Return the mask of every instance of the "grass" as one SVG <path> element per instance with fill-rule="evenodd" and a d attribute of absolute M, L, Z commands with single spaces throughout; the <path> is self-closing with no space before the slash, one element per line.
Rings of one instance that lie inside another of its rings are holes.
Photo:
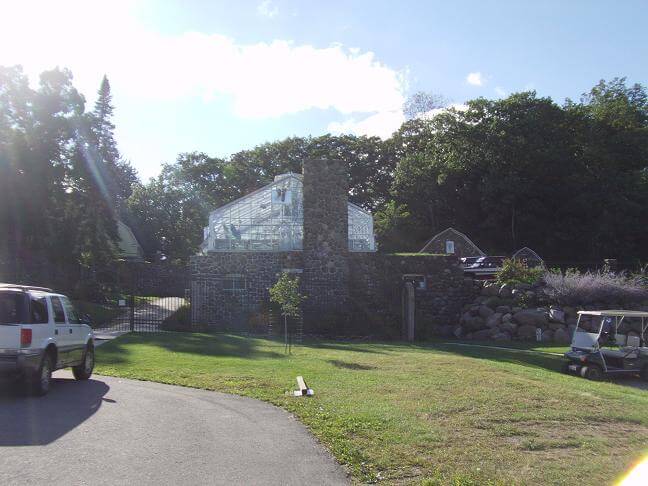
<path fill-rule="evenodd" d="M 287 357 L 280 342 L 236 335 L 167 333 L 156 335 L 128 335 L 98 348 L 97 373 L 222 391 L 266 400 L 295 414 L 350 472 L 356 482 L 418 483 L 427 485 L 548 484 L 612 483 L 640 456 L 648 443 L 648 392 L 628 386 L 632 383 L 592 382 L 558 373 L 561 358 L 547 354 L 523 353 L 438 343 L 420 345 L 319 341 L 299 346 Z M 314 398 L 293 398 L 290 394 L 299 373 L 315 391 Z"/>

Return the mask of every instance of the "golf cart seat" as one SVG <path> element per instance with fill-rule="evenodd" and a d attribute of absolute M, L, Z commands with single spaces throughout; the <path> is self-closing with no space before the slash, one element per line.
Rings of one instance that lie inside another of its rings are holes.
<path fill-rule="evenodd" d="M 602 354 L 606 357 L 619 358 L 623 359 L 624 358 L 628 358 L 637 357 L 637 350 L 634 348 L 626 348 L 620 349 L 613 349 L 605 348 L 601 349 Z"/>
<path fill-rule="evenodd" d="M 639 336 L 633 335 L 628 335 L 627 338 L 627 343 L 626 343 L 628 347 L 639 348 L 641 344 L 641 340 Z"/>

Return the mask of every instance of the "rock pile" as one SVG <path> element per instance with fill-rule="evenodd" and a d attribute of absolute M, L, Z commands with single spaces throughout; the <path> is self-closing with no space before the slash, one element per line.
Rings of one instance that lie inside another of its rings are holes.
<path fill-rule="evenodd" d="M 513 340 L 536 341 L 539 335 L 542 342 L 569 344 L 575 331 L 579 310 L 612 309 L 622 308 L 648 311 L 648 302 L 633 304 L 593 304 L 577 307 L 561 306 L 550 300 L 546 292 L 544 282 L 540 281 L 535 284 L 498 284 L 494 282 L 480 282 L 479 296 L 471 303 L 464 306 L 459 324 L 438 327 L 438 333 L 443 336 L 486 341 L 508 341 Z M 600 321 L 583 315 L 579 328 L 588 331 L 597 332 Z"/>
<path fill-rule="evenodd" d="M 475 302 L 464 306 L 459 325 L 443 330 L 446 335 L 451 334 L 458 338 L 480 340 L 506 341 L 515 340 L 535 341 L 540 334 L 542 341 L 563 344 L 569 343 L 576 326 L 577 309 L 572 307 L 559 307 L 550 305 L 545 296 L 542 283 L 531 284 L 500 285 L 494 282 L 485 282 Z"/>

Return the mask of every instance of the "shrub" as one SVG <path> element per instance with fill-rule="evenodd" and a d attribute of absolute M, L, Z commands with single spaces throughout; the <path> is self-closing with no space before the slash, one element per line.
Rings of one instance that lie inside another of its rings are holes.
<path fill-rule="evenodd" d="M 519 283 L 534 284 L 541 278 L 544 272 L 543 268 L 529 268 L 523 261 L 512 259 L 506 259 L 503 263 L 502 268 L 496 275 L 496 281 L 500 284 L 514 284 Z"/>
<path fill-rule="evenodd" d="M 545 272 L 544 279 L 547 285 L 545 292 L 554 300 L 563 305 L 585 305 L 597 303 L 606 304 L 626 304 L 637 303 L 648 299 L 648 289 L 643 285 L 640 276 L 627 276 L 623 274 L 615 274 L 601 271 L 580 273 L 576 270 L 570 269 L 563 274 L 556 270 Z"/>
<path fill-rule="evenodd" d="M 191 319 L 190 306 L 185 304 L 180 307 L 172 314 L 165 318 L 160 327 L 162 330 L 171 331 L 191 331 Z"/>

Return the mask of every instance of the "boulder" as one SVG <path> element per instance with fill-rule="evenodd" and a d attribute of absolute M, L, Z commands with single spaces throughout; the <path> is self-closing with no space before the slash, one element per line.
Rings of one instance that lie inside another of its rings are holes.
<path fill-rule="evenodd" d="M 544 342 L 552 342 L 552 341 L 554 337 L 554 332 L 551 330 L 546 330 L 542 332 L 541 341 Z"/>
<path fill-rule="evenodd" d="M 573 307 L 569 306 L 564 306 L 562 310 L 565 314 L 566 318 L 576 318 L 577 316 L 577 309 Z"/>
<path fill-rule="evenodd" d="M 557 329 L 554 333 L 553 338 L 554 342 L 561 344 L 568 344 L 572 341 L 571 340 L 570 336 L 567 330 L 560 328 L 562 329 Z"/>
<path fill-rule="evenodd" d="M 479 316 L 480 316 L 485 319 L 489 317 L 493 314 L 495 313 L 494 310 L 489 307 L 485 305 L 481 305 L 479 309 Z"/>
<path fill-rule="evenodd" d="M 500 332 L 492 336 L 492 339 L 496 341 L 510 341 L 511 339 L 511 335 L 507 332 Z"/>
<path fill-rule="evenodd" d="M 512 286 L 509 284 L 502 284 L 500 288 L 498 294 L 500 298 L 510 298 L 512 295 Z"/>
<path fill-rule="evenodd" d="M 486 326 L 490 328 L 493 328 L 499 325 L 502 321 L 502 314 L 500 313 L 494 313 L 486 319 Z"/>
<path fill-rule="evenodd" d="M 492 309 L 496 309 L 501 303 L 501 299 L 497 297 L 489 297 L 483 301 L 483 305 L 485 305 Z"/>
<path fill-rule="evenodd" d="M 472 314 L 469 312 L 464 312 L 461 317 L 460 319 L 460 323 L 464 323 L 467 321 L 472 318 Z"/>
<path fill-rule="evenodd" d="M 536 327 L 532 325 L 525 324 L 518 327 L 517 331 L 517 335 L 520 339 L 525 340 L 536 340 Z"/>
<path fill-rule="evenodd" d="M 498 296 L 499 292 L 499 287 L 497 284 L 493 283 L 489 283 L 484 285 L 482 289 L 481 294 L 484 296 Z"/>
<path fill-rule="evenodd" d="M 503 314 L 502 319 L 503 322 L 508 322 L 512 321 L 513 317 L 513 316 L 510 312 L 508 313 Z"/>
<path fill-rule="evenodd" d="M 491 330 L 489 329 L 482 329 L 484 330 L 480 330 L 473 333 L 473 339 L 478 340 L 489 340 L 491 337 Z"/>
<path fill-rule="evenodd" d="M 462 337 L 463 331 L 462 327 L 460 326 L 456 326 L 453 331 L 453 333 L 454 337 L 458 339 Z"/>
<path fill-rule="evenodd" d="M 533 286 L 527 283 L 517 283 L 515 286 L 515 288 L 522 291 L 526 291 L 531 290 Z"/>
<path fill-rule="evenodd" d="M 503 322 L 503 323 L 499 325 L 499 327 L 500 331 L 504 332 L 508 332 L 510 335 L 514 335 L 517 328 L 517 327 L 514 323 L 510 322 Z"/>
<path fill-rule="evenodd" d="M 524 291 L 517 289 L 513 289 L 511 293 L 511 297 L 515 300 L 519 299 L 523 294 L 524 296 Z"/>
<path fill-rule="evenodd" d="M 536 327 L 540 327 L 544 328 L 548 324 L 546 315 L 544 311 L 532 310 L 531 308 L 526 310 L 522 310 L 514 314 L 513 317 L 518 324 Z"/>
<path fill-rule="evenodd" d="M 511 309 L 510 306 L 506 305 L 498 305 L 495 310 L 497 313 L 501 313 L 503 315 L 509 313 L 510 313 Z"/>
<path fill-rule="evenodd" d="M 474 331 L 485 327 L 485 320 L 479 316 L 472 316 L 462 324 L 466 331 Z"/>
<path fill-rule="evenodd" d="M 565 325 L 559 323 L 555 323 L 551 322 L 553 323 L 549 323 L 548 328 L 554 331 L 555 331 L 559 329 L 565 329 Z"/>
<path fill-rule="evenodd" d="M 552 307 L 549 311 L 549 319 L 554 322 L 561 323 L 565 323 L 565 312 L 560 309 Z"/>
<path fill-rule="evenodd" d="M 436 329 L 436 334 L 443 337 L 449 337 L 453 335 L 453 326 L 451 325 L 441 325 L 443 326 L 438 326 Z"/>

